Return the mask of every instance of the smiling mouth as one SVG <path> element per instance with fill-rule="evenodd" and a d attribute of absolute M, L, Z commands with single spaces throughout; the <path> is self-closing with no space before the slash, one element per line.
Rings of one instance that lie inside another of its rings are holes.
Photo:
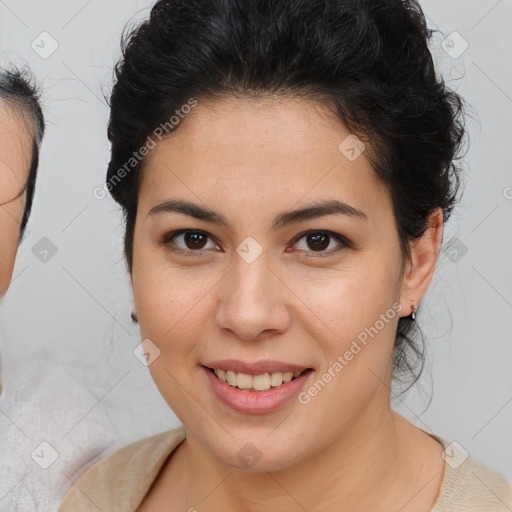
<path fill-rule="evenodd" d="M 291 372 L 276 372 L 257 375 L 252 375 L 235 372 L 230 370 L 214 369 L 204 366 L 203 367 L 212 373 L 220 380 L 229 386 L 247 392 L 263 392 L 273 388 L 277 388 L 300 377 L 304 374 L 313 371 L 310 367 L 301 371 Z"/>

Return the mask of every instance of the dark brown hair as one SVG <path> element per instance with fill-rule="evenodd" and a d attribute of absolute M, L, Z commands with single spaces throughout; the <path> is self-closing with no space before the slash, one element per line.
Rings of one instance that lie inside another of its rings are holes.
<path fill-rule="evenodd" d="M 191 98 L 219 98 L 228 95 L 257 97 L 282 94 L 318 100 L 329 106 L 349 129 L 368 145 L 367 156 L 376 174 L 388 189 L 393 201 L 396 224 L 404 257 L 409 255 L 410 243 L 424 234 L 430 214 L 439 207 L 447 221 L 458 198 L 460 171 L 457 160 L 465 133 L 463 99 L 449 89 L 436 73 L 428 44 L 431 34 L 419 3 L 411 0 L 161 0 L 155 4 L 148 19 L 137 26 L 122 40 L 123 57 L 115 67 L 115 82 L 110 101 L 111 112 L 108 133 L 112 148 L 107 177 L 108 187 L 114 199 L 122 206 L 126 220 L 125 253 L 131 271 L 133 240 L 139 186 L 144 164 L 144 159 L 114 183 L 119 171 L 155 129 Z M 395 377 L 403 371 L 408 372 L 415 366 L 409 355 L 424 364 L 423 350 L 413 340 L 412 333 L 421 334 L 409 316 L 399 320 L 394 359 Z"/>

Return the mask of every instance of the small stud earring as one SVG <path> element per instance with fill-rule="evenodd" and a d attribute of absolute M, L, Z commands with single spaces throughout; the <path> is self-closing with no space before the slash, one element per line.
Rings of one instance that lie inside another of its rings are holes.
<path fill-rule="evenodd" d="M 418 307 L 419 306 L 413 305 L 412 308 L 413 308 L 413 312 L 411 314 L 411 318 L 414 322 L 416 319 L 416 314 Z"/>
<path fill-rule="evenodd" d="M 136 322 L 138 325 L 138 318 L 135 312 L 133 311 L 131 313 L 131 317 L 132 321 L 135 325 Z"/>

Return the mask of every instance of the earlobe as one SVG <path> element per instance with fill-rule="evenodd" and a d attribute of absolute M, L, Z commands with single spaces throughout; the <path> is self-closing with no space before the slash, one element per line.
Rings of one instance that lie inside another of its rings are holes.
<path fill-rule="evenodd" d="M 410 248 L 410 258 L 403 278 L 402 289 L 400 300 L 405 316 L 413 315 L 415 320 L 417 306 L 424 296 L 432 279 L 441 245 L 443 226 L 443 217 L 441 208 L 437 208 L 430 216 L 428 220 L 428 226 L 422 237 L 411 243 Z"/>

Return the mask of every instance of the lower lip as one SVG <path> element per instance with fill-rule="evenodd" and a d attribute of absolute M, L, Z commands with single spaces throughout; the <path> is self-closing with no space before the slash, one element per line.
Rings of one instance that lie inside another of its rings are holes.
<path fill-rule="evenodd" d="M 278 409 L 283 406 L 296 396 L 314 371 L 308 370 L 295 379 L 276 387 L 273 387 L 266 391 L 261 391 L 247 392 L 231 386 L 221 380 L 210 370 L 203 366 L 202 368 L 206 375 L 215 394 L 222 402 L 238 412 L 253 414 L 259 414 L 268 413 Z"/>

